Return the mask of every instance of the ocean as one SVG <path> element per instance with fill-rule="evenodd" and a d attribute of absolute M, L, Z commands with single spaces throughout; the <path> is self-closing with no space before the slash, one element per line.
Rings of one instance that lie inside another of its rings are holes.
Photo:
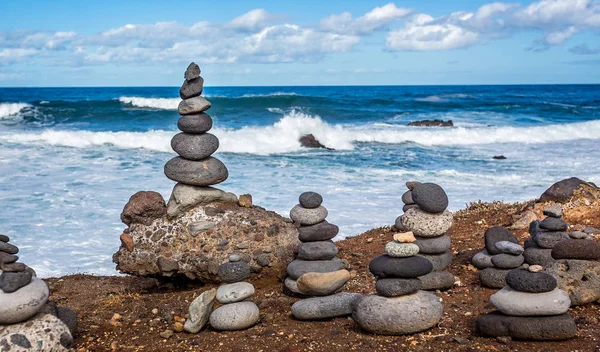
<path fill-rule="evenodd" d="M 214 105 L 208 112 L 215 120 L 212 131 L 221 141 L 217 155 L 229 168 L 229 179 L 216 187 L 239 194 L 251 193 L 255 204 L 287 216 L 301 192 L 309 190 L 320 192 L 329 211 L 328 221 L 340 225 L 340 238 L 356 235 L 375 227 L 389 225 L 402 213 L 401 197 L 407 180 L 436 182 L 447 190 L 451 210 L 457 210 L 476 200 L 522 201 L 536 198 L 555 181 L 574 176 L 600 184 L 600 85 L 524 85 L 520 86 L 360 86 L 338 87 L 206 87 L 204 96 Z M 163 164 L 175 155 L 170 146 L 170 139 L 177 131 L 178 87 L 122 87 L 118 88 L 0 88 L 0 230 L 21 248 L 20 258 L 44 277 L 78 273 L 116 275 L 111 257 L 120 245 L 119 236 L 125 227 L 118 216 L 131 195 L 140 190 L 155 190 L 168 199 L 174 183 L 163 175 Z M 408 122 L 426 119 L 453 119 L 454 127 L 407 127 Z M 298 137 L 311 133 L 331 150 L 301 148 Z M 494 155 L 504 155 L 507 160 L 494 160 Z"/>

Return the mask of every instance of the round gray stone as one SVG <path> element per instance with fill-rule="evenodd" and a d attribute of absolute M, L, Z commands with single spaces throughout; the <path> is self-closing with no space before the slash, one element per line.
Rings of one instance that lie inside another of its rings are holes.
<path fill-rule="evenodd" d="M 402 196 L 402 202 L 407 205 L 414 204 L 414 202 L 412 196 L 412 191 L 408 190 L 410 191 L 405 192 Z"/>
<path fill-rule="evenodd" d="M 452 263 L 453 256 L 452 252 L 448 251 L 441 254 L 423 254 L 419 253 L 418 255 L 428 260 L 432 263 L 433 267 L 433 271 L 442 271 Z"/>
<path fill-rule="evenodd" d="M 516 268 L 522 265 L 524 261 L 524 257 L 521 255 L 514 255 L 504 253 L 493 255 L 491 260 L 496 268 L 505 269 L 511 269 Z"/>
<path fill-rule="evenodd" d="M 36 314 L 45 304 L 49 295 L 49 290 L 45 282 L 37 278 L 33 278 L 29 284 L 23 287 L 16 292 L 11 293 L 7 293 L 0 291 L 0 324 L 12 324 L 24 321 Z"/>
<path fill-rule="evenodd" d="M 492 255 L 496 254 L 500 254 L 502 252 L 494 245 L 498 242 L 504 241 L 508 241 L 514 243 L 519 244 L 519 242 L 515 235 L 503 226 L 494 226 L 485 231 L 484 235 L 485 247 L 488 252 Z"/>
<path fill-rule="evenodd" d="M 193 134 L 201 134 L 206 132 L 210 130 L 213 125 L 213 121 L 211 117 L 205 113 L 197 114 L 183 116 L 179 119 L 177 124 L 179 129 L 183 132 Z"/>
<path fill-rule="evenodd" d="M 250 277 L 251 273 L 248 263 L 244 261 L 239 261 L 237 262 L 231 262 L 225 263 L 220 265 L 218 269 L 218 275 L 220 279 L 224 282 L 229 283 L 240 282 L 245 280 Z"/>
<path fill-rule="evenodd" d="M 180 97 L 183 99 L 187 99 L 199 96 L 202 94 L 204 81 L 203 77 L 198 77 L 191 80 L 185 80 L 182 85 L 179 91 Z"/>
<path fill-rule="evenodd" d="M 5 243 L 10 241 L 10 238 L 8 236 L 0 234 L 0 242 L 5 242 Z"/>
<path fill-rule="evenodd" d="M 402 209 L 403 212 L 407 212 L 410 209 L 419 209 L 418 205 L 414 204 L 405 204 Z"/>
<path fill-rule="evenodd" d="M 185 115 L 198 114 L 210 109 L 211 103 L 199 95 L 198 97 L 189 98 L 181 101 L 178 107 L 178 113 L 181 115 Z"/>
<path fill-rule="evenodd" d="M 386 297 L 396 297 L 411 294 L 416 292 L 420 290 L 422 286 L 421 280 L 415 278 L 411 279 L 387 278 L 382 279 L 378 279 L 376 282 L 376 290 L 379 295 Z"/>
<path fill-rule="evenodd" d="M 472 257 L 471 259 L 471 263 L 477 268 L 481 270 L 494 267 L 494 266 L 491 261 L 492 256 L 484 249 L 483 251 L 479 252 Z"/>
<path fill-rule="evenodd" d="M 506 284 L 506 276 L 510 270 L 506 270 L 494 268 L 487 268 L 479 272 L 479 278 L 482 286 L 490 288 L 494 288 L 498 289 L 503 288 Z"/>
<path fill-rule="evenodd" d="M 3 241 L 0 241 L 0 252 L 3 252 L 9 254 L 17 254 L 19 251 L 18 247 Z"/>
<path fill-rule="evenodd" d="M 559 218 L 549 217 L 547 217 L 539 223 L 539 227 L 546 230 L 551 231 L 566 231 L 568 228 L 568 224 L 563 220 Z"/>
<path fill-rule="evenodd" d="M 503 253 L 514 255 L 519 255 L 523 253 L 524 249 L 518 244 L 508 241 L 500 241 L 495 244 L 496 248 L 500 250 L 502 254 Z"/>
<path fill-rule="evenodd" d="M 523 256 L 527 264 L 532 265 L 536 265 L 547 266 L 552 264 L 555 260 L 552 258 L 551 253 L 552 249 L 539 248 L 537 245 L 529 247 L 524 251 Z"/>
<path fill-rule="evenodd" d="M 385 247 L 385 250 L 388 255 L 392 257 L 410 257 L 415 255 L 419 253 L 419 248 L 416 244 L 412 243 L 402 243 L 394 241 L 388 242 Z"/>
<path fill-rule="evenodd" d="M 291 279 L 296 280 L 301 276 L 306 273 L 313 272 L 321 273 L 332 272 L 337 271 L 344 268 L 342 261 L 338 258 L 334 258 L 331 260 L 307 261 L 303 260 L 295 260 L 290 263 L 287 268 L 287 273 Z"/>
<path fill-rule="evenodd" d="M 446 290 L 454 287 L 455 279 L 453 274 L 447 271 L 435 271 L 426 275 L 418 277 L 422 284 L 422 290 Z"/>
<path fill-rule="evenodd" d="M 319 207 L 322 203 L 323 199 L 321 195 L 315 192 L 312 192 L 308 191 L 310 192 L 305 192 L 300 195 L 299 198 L 299 202 L 302 207 L 311 209 Z"/>
<path fill-rule="evenodd" d="M 241 330 L 249 328 L 256 324 L 259 320 L 260 316 L 259 307 L 253 302 L 246 301 L 242 302 L 239 302 L 223 305 L 212 312 L 209 320 L 211 327 L 217 330 L 226 331 L 230 331 Z"/>
<path fill-rule="evenodd" d="M 289 277 L 285 277 L 287 278 L 284 281 L 284 285 L 292 292 L 296 294 L 302 294 L 304 293 L 300 292 L 297 286 L 297 281 Z"/>
<path fill-rule="evenodd" d="M 448 198 L 446 192 L 439 185 L 432 183 L 423 183 L 415 186 L 412 191 L 412 196 L 413 202 L 423 210 L 430 213 L 442 213 L 448 206 Z"/>
<path fill-rule="evenodd" d="M 451 240 L 449 236 L 445 235 L 441 236 L 428 238 L 423 237 L 415 236 L 416 240 L 414 243 L 419 247 L 419 252 L 423 254 L 440 254 L 448 251 L 451 247 Z"/>
<path fill-rule="evenodd" d="M 559 242 L 566 239 L 570 239 L 569 233 L 565 232 L 538 232 L 534 238 L 535 242 L 537 243 L 539 247 L 548 249 L 552 249 Z"/>
<path fill-rule="evenodd" d="M 299 205 L 294 206 L 290 212 L 290 217 L 293 221 L 302 225 L 312 225 L 317 224 L 324 221 L 328 214 L 327 208 L 321 206 L 311 209 L 305 208 L 298 204 Z"/>
<path fill-rule="evenodd" d="M 573 319 L 569 314 L 565 314 L 553 316 L 527 317 L 508 316 L 496 311 L 478 317 L 476 324 L 477 329 L 482 335 L 496 337 L 504 337 L 509 336 L 516 339 L 545 341 L 570 339 L 577 335 L 577 327 Z"/>
<path fill-rule="evenodd" d="M 402 225 L 416 236 L 423 237 L 437 237 L 443 235 L 451 228 L 453 221 L 453 217 L 452 213 L 446 210 L 439 214 L 434 214 L 428 213 L 420 209 L 408 209 L 402 216 Z"/>
<path fill-rule="evenodd" d="M 329 260 L 334 258 L 338 253 L 338 249 L 334 243 L 330 241 L 320 241 L 316 242 L 309 242 L 301 244 L 297 249 L 298 253 L 297 258 L 301 260 L 306 260 L 310 261 L 319 260 Z"/>
<path fill-rule="evenodd" d="M 494 305 L 498 310 L 507 315 L 514 316 L 538 316 L 559 315 L 567 312 L 571 304 L 571 301 L 567 293 L 557 288 L 548 292 L 538 293 L 520 292 L 515 290 L 509 286 L 506 286 L 491 296 L 490 297 L 490 303 Z"/>
<path fill-rule="evenodd" d="M 209 133 L 199 134 L 178 133 L 171 139 L 171 146 L 174 151 L 182 157 L 189 160 L 195 160 L 197 161 L 205 159 L 211 156 L 219 147 L 219 141 L 217 137 Z"/>
<path fill-rule="evenodd" d="M 349 315 L 352 314 L 353 308 L 356 303 L 362 296 L 357 293 L 352 293 L 342 292 L 333 295 L 321 297 L 316 297 L 300 300 L 292 305 L 292 313 L 295 318 L 301 320 L 315 320 L 331 318 Z"/>
<path fill-rule="evenodd" d="M 326 241 L 334 238 L 339 232 L 339 228 L 337 225 L 331 224 L 326 221 L 323 221 L 314 225 L 304 226 L 299 227 L 299 240 L 302 242 L 307 242 Z"/>
<path fill-rule="evenodd" d="M 228 171 L 225 165 L 219 160 L 213 157 L 210 157 L 201 161 L 192 161 L 179 157 L 175 157 L 167 162 L 164 168 L 165 175 L 170 179 L 187 185 L 198 186 L 208 186 L 220 183 L 224 181 L 228 178 Z"/>
<path fill-rule="evenodd" d="M 250 297 L 254 294 L 255 290 L 254 286 L 250 283 L 246 282 L 237 282 L 235 283 L 222 285 L 217 289 L 216 298 L 219 303 L 223 304 L 227 304 L 242 301 Z"/>

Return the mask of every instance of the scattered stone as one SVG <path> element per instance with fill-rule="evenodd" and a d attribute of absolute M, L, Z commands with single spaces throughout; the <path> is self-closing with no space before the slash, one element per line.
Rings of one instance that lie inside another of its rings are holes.
<path fill-rule="evenodd" d="M 237 254 L 231 254 L 228 259 L 229 259 L 230 262 L 237 262 L 241 260 L 241 257 Z"/>
<path fill-rule="evenodd" d="M 590 237 L 587 233 L 579 231 L 573 231 L 568 233 L 571 239 L 589 239 Z"/>
<path fill-rule="evenodd" d="M 174 333 L 173 330 L 168 329 L 163 331 L 159 334 L 163 339 L 168 339 L 173 336 Z"/>
<path fill-rule="evenodd" d="M 319 194 L 315 192 L 303 192 L 299 197 L 299 202 L 302 207 L 310 209 L 318 208 L 322 204 L 323 200 L 322 196 Z"/>
<path fill-rule="evenodd" d="M 453 287 L 456 281 L 454 275 L 447 271 L 434 271 L 426 275 L 418 277 L 422 284 L 422 290 L 444 290 L 449 289 Z"/>
<path fill-rule="evenodd" d="M 170 179 L 187 185 L 198 186 L 208 186 L 220 183 L 224 181 L 228 178 L 228 171 L 225 165 L 219 160 L 213 157 L 208 158 L 200 161 L 187 160 L 180 157 L 176 157 L 166 162 L 164 169 L 165 175 Z"/>
<path fill-rule="evenodd" d="M 331 224 L 326 221 L 321 222 L 310 226 L 303 226 L 299 228 L 299 240 L 303 242 L 307 242 L 326 241 L 331 239 L 335 237 L 339 232 L 339 228 L 337 225 Z"/>
<path fill-rule="evenodd" d="M 539 265 L 531 265 L 527 268 L 529 272 L 535 273 L 543 271 L 543 267 Z"/>
<path fill-rule="evenodd" d="M 322 297 L 315 297 L 302 300 L 297 302 L 292 305 L 292 313 L 295 318 L 301 320 L 314 320 L 330 318 L 349 315 L 353 313 L 353 308 L 358 300 L 363 296 L 357 293 L 350 293 L 342 292 L 333 295 Z"/>
<path fill-rule="evenodd" d="M 317 241 L 315 242 L 309 242 L 301 244 L 298 248 L 298 253 L 297 258 L 301 260 L 307 260 L 311 261 L 318 260 L 328 260 L 332 259 L 336 257 L 338 253 L 338 249 L 334 243 L 330 241 Z"/>
<path fill-rule="evenodd" d="M 211 129 L 213 125 L 213 121 L 211 117 L 204 113 L 199 114 L 188 115 L 181 117 L 178 121 L 177 126 L 182 132 L 194 134 L 200 134 L 205 133 Z"/>
<path fill-rule="evenodd" d="M 250 297 L 254 294 L 255 290 L 254 286 L 250 283 L 246 282 L 236 282 L 234 283 L 221 285 L 217 290 L 216 296 L 216 300 L 222 304 L 227 304 L 242 301 Z"/>
<path fill-rule="evenodd" d="M 296 280 L 296 286 L 298 291 L 303 294 L 313 296 L 325 296 L 333 293 L 343 287 L 350 278 L 350 272 L 346 270 L 337 270 L 339 271 L 324 273 L 315 273 L 313 272 L 304 274 Z"/>
<path fill-rule="evenodd" d="M 556 218 L 561 218 L 563 214 L 563 210 L 561 206 L 557 204 L 554 204 L 544 209 L 543 212 L 544 215 Z"/>
<path fill-rule="evenodd" d="M 241 207 L 251 208 L 253 205 L 253 200 L 251 195 L 249 194 L 243 194 L 241 195 L 240 195 L 238 203 Z"/>
<path fill-rule="evenodd" d="M 290 212 L 290 217 L 293 221 L 302 225 L 314 225 L 324 221 L 328 214 L 327 208 L 321 206 L 312 209 L 304 208 L 300 205 L 295 205 Z"/>
<path fill-rule="evenodd" d="M 600 259 L 600 243 L 593 241 L 578 239 L 566 239 L 557 243 L 552 250 L 551 254 L 554 259 L 569 259 L 592 260 L 596 260 Z"/>
<path fill-rule="evenodd" d="M 47 285 L 41 279 L 33 278 L 29 284 L 20 288 L 17 292 L 9 293 L 0 290 L 0 324 L 12 324 L 24 321 L 36 314 L 45 304 L 49 295 L 49 290 Z"/>
<path fill-rule="evenodd" d="M 452 225 L 453 219 L 452 213 L 446 210 L 439 214 L 434 214 L 428 213 L 420 209 L 409 209 L 402 215 L 401 220 L 403 226 L 411 230 L 415 236 L 423 237 L 427 237 L 427 238 L 440 236 L 446 233 Z"/>
<path fill-rule="evenodd" d="M 479 278 L 483 287 L 493 288 L 498 289 L 503 288 L 506 284 L 505 280 L 506 276 L 510 270 L 497 269 L 492 267 L 493 268 L 486 268 L 479 272 Z"/>
<path fill-rule="evenodd" d="M 497 243 L 502 241 L 506 241 L 518 244 L 520 243 L 514 234 L 504 227 L 500 226 L 493 226 L 488 229 L 484 234 L 485 246 L 486 250 L 492 255 L 499 254 L 502 252 L 494 245 Z"/>
<path fill-rule="evenodd" d="M 559 218 L 549 217 L 547 217 L 539 223 L 539 227 L 545 230 L 552 231 L 566 231 L 568 228 L 568 224 L 563 220 Z"/>
<path fill-rule="evenodd" d="M 433 266 L 430 261 L 420 256 L 409 257 L 405 258 L 396 258 L 385 255 L 381 255 L 372 260 L 369 265 L 369 269 L 373 275 L 379 278 L 414 278 L 425 275 L 433 270 Z"/>
<path fill-rule="evenodd" d="M 555 278 L 543 272 L 532 272 L 528 270 L 516 269 L 509 272 L 506 277 L 506 283 L 513 289 L 517 291 L 524 292 L 534 293 L 549 292 L 553 290 L 557 287 L 557 282 Z"/>
<path fill-rule="evenodd" d="M 221 264 L 218 269 L 218 275 L 221 280 L 226 283 L 231 283 L 243 281 L 249 278 L 251 274 L 250 267 L 246 262 L 242 261 L 232 262 Z"/>
<path fill-rule="evenodd" d="M 420 253 L 425 254 L 440 254 L 448 251 L 451 247 L 451 240 L 449 236 L 443 235 L 444 236 L 432 237 L 434 238 L 416 237 L 415 244 L 420 248 Z"/>
<path fill-rule="evenodd" d="M 73 339 L 68 327 L 56 316 L 49 314 L 38 314 L 33 318 L 21 323 L 4 326 L 0 330 L 0 346 L 3 351 L 41 351 L 64 352 L 71 351 Z M 0 319 L 5 318 L 0 314 Z"/>
<path fill-rule="evenodd" d="M 295 260 L 290 263 L 287 268 L 287 272 L 290 278 L 297 280 L 301 276 L 307 273 L 313 272 L 320 273 L 324 273 L 337 271 L 343 269 L 343 264 L 339 258 L 335 258 L 331 260 L 311 261 Z"/>
<path fill-rule="evenodd" d="M 521 255 L 515 255 L 502 253 L 492 256 L 491 260 L 493 265 L 497 268 L 502 269 L 511 269 L 516 268 L 522 265 L 524 261 L 524 257 Z"/>
<path fill-rule="evenodd" d="M 386 244 L 385 250 L 388 255 L 392 257 L 398 257 L 400 258 L 413 256 L 419 253 L 419 246 L 413 243 L 403 243 L 392 241 Z"/>
<path fill-rule="evenodd" d="M 398 242 L 401 243 L 412 243 L 416 241 L 416 239 L 414 235 L 410 230 L 409 232 L 399 233 L 395 233 L 393 236 L 393 240 Z"/>
<path fill-rule="evenodd" d="M 191 333 L 197 333 L 206 325 L 213 310 L 214 301 L 218 290 L 214 289 L 205 291 L 201 294 L 190 304 L 189 311 L 189 316 L 184 325 L 184 331 Z"/>
<path fill-rule="evenodd" d="M 476 323 L 477 329 L 482 335 L 495 337 L 496 336 L 510 336 L 517 339 L 532 340 L 562 340 L 575 337 L 577 333 L 577 328 L 572 317 L 567 314 L 539 317 L 524 317 L 508 316 L 496 311 L 480 316 Z"/>
<path fill-rule="evenodd" d="M 479 252 L 472 257 L 471 259 L 471 263 L 477 268 L 481 270 L 488 268 L 493 268 L 494 266 L 491 261 L 492 256 L 490 255 L 488 251 L 484 249 L 483 251 Z"/>
<path fill-rule="evenodd" d="M 379 295 L 386 297 L 394 297 L 412 294 L 420 290 L 422 286 L 421 280 L 412 278 L 410 279 L 386 278 L 388 279 L 378 279 L 376 282 L 376 290 Z"/>
<path fill-rule="evenodd" d="M 436 184 L 432 183 L 421 183 L 423 184 L 416 185 L 412 191 L 412 196 L 413 202 L 423 210 L 430 213 L 442 213 L 448 206 L 448 198 L 443 188 Z"/>
<path fill-rule="evenodd" d="M 566 292 L 557 288 L 549 292 L 537 293 L 520 292 L 515 290 L 509 286 L 506 286 L 491 296 L 490 297 L 490 303 L 494 305 L 498 310 L 507 315 L 514 316 L 536 316 L 559 315 L 567 312 L 571 304 L 569 296 Z"/>
<path fill-rule="evenodd" d="M 523 247 L 522 247 L 518 244 L 508 241 L 500 241 L 495 244 L 495 247 L 502 253 L 504 253 L 519 256 L 517 255 L 521 255 L 524 251 Z"/>

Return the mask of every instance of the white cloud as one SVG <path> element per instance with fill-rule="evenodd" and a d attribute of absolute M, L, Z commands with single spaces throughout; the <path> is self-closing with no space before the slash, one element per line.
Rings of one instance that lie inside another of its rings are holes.
<path fill-rule="evenodd" d="M 0 64 L 9 64 L 20 61 L 24 58 L 37 54 L 39 50 L 33 49 L 9 48 L 4 49 L 0 50 Z"/>
<path fill-rule="evenodd" d="M 581 55 L 587 55 L 600 54 L 600 46 L 598 46 L 594 48 L 590 48 L 589 45 L 584 43 L 585 44 L 580 44 L 576 46 L 569 49 L 570 52 L 574 54 Z"/>
<path fill-rule="evenodd" d="M 380 7 L 376 7 L 369 12 L 355 19 L 352 16 L 348 11 L 337 15 L 332 15 L 320 21 L 320 28 L 325 31 L 350 34 L 363 35 L 369 34 L 381 29 L 387 25 L 395 21 L 404 18 L 413 11 L 407 8 L 399 8 L 392 2 Z"/>
<path fill-rule="evenodd" d="M 549 33 L 545 36 L 545 43 L 549 45 L 558 45 L 562 44 L 565 40 L 569 38 L 573 35 L 578 31 L 575 26 L 571 26 L 566 29 L 561 31 L 557 31 Z"/>
<path fill-rule="evenodd" d="M 235 18 L 229 22 L 228 26 L 237 30 L 249 32 L 260 30 L 270 24 L 274 22 L 283 16 L 273 15 L 263 9 L 254 9 L 240 16 Z"/>

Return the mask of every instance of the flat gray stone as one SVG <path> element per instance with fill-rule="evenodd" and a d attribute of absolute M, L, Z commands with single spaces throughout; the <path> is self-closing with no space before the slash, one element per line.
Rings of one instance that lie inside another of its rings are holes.
<path fill-rule="evenodd" d="M 249 265 L 244 261 L 240 261 L 236 262 L 231 262 L 225 263 L 220 265 L 218 269 L 218 275 L 221 280 L 226 283 L 232 283 L 244 281 L 250 277 L 251 273 Z"/>
<path fill-rule="evenodd" d="M 427 238 L 440 236 L 446 233 L 451 228 L 453 221 L 453 217 L 452 213 L 446 210 L 439 214 L 431 214 L 419 209 L 408 209 L 402 216 L 402 224 L 405 229 L 412 231 L 415 236 L 423 237 L 427 237 Z"/>
<path fill-rule="evenodd" d="M 455 279 L 453 274 L 447 271 L 435 271 L 426 275 L 418 277 L 422 284 L 422 290 L 446 290 L 454 287 Z"/>
<path fill-rule="evenodd" d="M 422 285 L 421 281 L 418 279 L 413 279 L 388 278 L 386 279 L 378 279 L 376 282 L 376 290 L 379 295 L 386 297 L 396 297 L 415 293 L 421 289 Z"/>
<path fill-rule="evenodd" d="M 24 321 L 36 314 L 45 304 L 49 295 L 49 290 L 45 282 L 37 278 L 33 278 L 29 284 L 12 293 L 7 293 L 0 291 L 0 324 L 12 324 Z"/>
<path fill-rule="evenodd" d="M 428 260 L 432 263 L 434 272 L 438 271 L 442 271 L 452 263 L 453 256 L 451 251 L 440 254 L 417 254 L 420 256 Z"/>
<path fill-rule="evenodd" d="M 555 262 L 551 255 L 552 249 L 540 248 L 538 245 L 529 247 L 524 251 L 523 255 L 525 262 L 530 265 L 535 265 L 548 266 Z"/>
<path fill-rule="evenodd" d="M 171 146 L 174 151 L 182 157 L 189 160 L 197 160 L 195 161 L 203 160 L 211 156 L 219 148 L 219 141 L 217 137 L 209 133 L 199 134 L 178 133 L 171 139 Z"/>
<path fill-rule="evenodd" d="M 226 331 L 231 331 L 247 329 L 255 325 L 260 320 L 260 314 L 258 306 L 253 302 L 245 301 L 243 302 L 239 302 L 223 305 L 212 312 L 209 319 L 211 327 L 217 330 Z"/>
<path fill-rule="evenodd" d="M 508 241 L 500 241 L 495 244 L 496 248 L 502 253 L 514 255 L 519 255 L 523 253 L 524 251 L 523 247 L 522 247 L 518 244 Z"/>
<path fill-rule="evenodd" d="M 199 96 L 202 94 L 203 90 L 204 79 L 202 77 L 198 77 L 191 80 L 185 80 L 182 85 L 179 91 L 180 97 L 183 99 L 187 99 Z"/>
<path fill-rule="evenodd" d="M 174 187 L 167 205 L 167 215 L 170 219 L 176 217 L 193 208 L 198 205 L 207 204 L 218 201 L 225 202 L 237 203 L 238 199 L 235 194 L 223 191 L 217 188 L 211 187 L 203 187 L 188 185 L 181 183 L 177 183 Z"/>
<path fill-rule="evenodd" d="M 357 293 L 350 293 L 342 292 L 333 295 L 322 297 L 316 297 L 300 300 L 292 305 L 292 314 L 296 319 L 303 320 L 315 320 L 331 318 L 349 315 L 352 314 L 353 308 L 357 300 L 363 297 Z"/>
<path fill-rule="evenodd" d="M 328 214 L 328 212 L 326 208 L 322 206 L 317 206 L 319 207 L 313 209 L 305 208 L 298 204 L 291 209 L 290 213 L 290 217 L 293 221 L 302 225 L 314 225 L 324 221 Z"/>
<path fill-rule="evenodd" d="M 479 278 L 482 286 L 489 288 L 494 288 L 498 289 L 503 288 L 506 284 L 505 280 L 507 275 L 510 270 L 506 270 L 493 268 L 487 268 L 479 272 Z"/>
<path fill-rule="evenodd" d="M 314 225 L 302 226 L 298 229 L 299 233 L 298 239 L 302 242 L 307 242 L 326 241 L 334 238 L 339 232 L 339 228 L 337 225 L 331 224 L 326 221 L 323 221 Z"/>
<path fill-rule="evenodd" d="M 1 241 L 0 242 L 0 252 L 3 252 L 9 254 L 17 254 L 19 251 L 18 247 L 15 246 L 11 244 Z"/>
<path fill-rule="evenodd" d="M 544 209 L 543 212 L 544 215 L 556 218 L 561 218 L 563 214 L 563 210 L 561 206 L 557 204 L 554 204 Z"/>
<path fill-rule="evenodd" d="M 479 316 L 476 322 L 476 326 L 479 333 L 485 336 L 498 337 L 504 337 L 509 336 L 515 339 L 546 341 L 571 339 L 577 335 L 577 327 L 572 317 L 568 314 L 552 316 L 529 317 L 509 316 L 505 315 L 497 311 Z"/>
<path fill-rule="evenodd" d="M 557 288 L 548 292 L 538 293 L 520 292 L 515 290 L 509 286 L 506 286 L 491 296 L 490 297 L 490 303 L 494 305 L 499 311 L 507 315 L 514 316 L 538 316 L 559 315 L 567 312 L 571 304 L 569 296 L 566 292 Z"/>
<path fill-rule="evenodd" d="M 178 107 L 178 113 L 181 115 L 185 115 L 198 114 L 210 109 L 211 103 L 199 95 L 198 97 L 189 98 L 181 101 Z"/>
<path fill-rule="evenodd" d="M 334 258 L 338 253 L 338 249 L 334 243 L 330 241 L 320 241 L 316 242 L 309 242 L 301 244 L 297 249 L 298 253 L 297 258 L 301 260 L 306 260 L 310 261 L 319 260 L 329 260 Z"/>
<path fill-rule="evenodd" d="M 255 290 L 254 286 L 250 283 L 246 282 L 237 282 L 235 283 L 222 285 L 217 289 L 216 298 L 219 303 L 224 304 L 233 303 L 237 302 L 242 301 L 250 297 L 254 294 Z"/>
<path fill-rule="evenodd" d="M 547 217 L 539 223 L 539 227 L 545 230 L 552 231 L 566 231 L 568 228 L 568 224 L 563 220 L 559 218 L 549 217 Z"/>
<path fill-rule="evenodd" d="M 0 252 L 0 264 L 8 264 L 13 263 L 17 261 L 19 257 L 15 255 L 9 254 L 2 252 Z"/>
<path fill-rule="evenodd" d="M 224 181 L 228 178 L 228 171 L 225 165 L 219 160 L 213 157 L 210 157 L 201 161 L 191 161 L 180 157 L 176 157 L 166 162 L 164 169 L 165 175 L 170 179 L 174 181 L 189 185 L 198 186 L 208 186 L 220 183 Z"/>
<path fill-rule="evenodd" d="M 197 333 L 206 325 L 213 310 L 214 302 L 216 296 L 217 290 L 213 288 L 202 293 L 190 304 L 189 311 L 189 315 L 184 325 L 184 331 L 191 333 Z"/>
<path fill-rule="evenodd" d="M 387 255 L 382 255 L 373 259 L 369 264 L 369 271 L 375 276 L 379 278 L 416 278 L 428 274 L 433 270 L 433 266 L 431 262 L 421 256 L 406 257 L 404 258 L 391 257 Z"/>
<path fill-rule="evenodd" d="M 394 241 L 390 241 L 385 245 L 385 250 L 388 255 L 392 257 L 401 257 L 399 258 L 409 257 L 413 256 L 419 253 L 419 248 L 416 244 L 412 243 L 402 243 Z"/>
<path fill-rule="evenodd" d="M 24 271 L 26 266 L 20 263 L 15 263 L 13 264 L 4 264 L 1 269 L 4 270 L 0 275 L 0 290 L 6 293 L 12 293 L 18 290 L 27 285 L 31 282 L 32 278 L 32 273 L 28 271 Z M 16 269 L 22 268 L 23 271 L 11 271 L 11 267 L 16 265 L 20 266 Z"/>
<path fill-rule="evenodd" d="M 494 266 L 491 261 L 492 256 L 488 253 L 488 251 L 484 249 L 483 251 L 479 252 L 472 257 L 471 259 L 471 263 L 477 268 L 481 270 L 488 268 L 493 268 Z"/>
<path fill-rule="evenodd" d="M 551 249 L 559 242 L 566 239 L 570 239 L 569 233 L 564 232 L 538 232 L 534 238 L 535 241 L 541 249 L 542 248 Z"/>
<path fill-rule="evenodd" d="M 342 262 L 339 258 L 335 258 L 331 260 L 309 261 L 299 260 L 295 260 L 290 263 L 287 268 L 287 273 L 291 279 L 296 280 L 301 276 L 306 273 L 313 272 L 321 273 L 337 271 L 344 268 Z"/>
<path fill-rule="evenodd" d="M 416 240 L 414 243 L 419 247 L 420 253 L 425 254 L 440 254 L 448 251 L 451 247 L 451 241 L 450 237 L 446 235 L 441 236 L 428 238 L 415 236 Z"/>
<path fill-rule="evenodd" d="M 518 267 L 522 265 L 524 261 L 524 257 L 521 255 L 515 255 L 503 253 L 493 255 L 491 260 L 495 267 L 501 269 L 513 269 Z"/>
<path fill-rule="evenodd" d="M 211 117 L 204 113 L 199 114 L 187 115 L 180 118 L 177 123 L 178 127 L 182 132 L 194 134 L 201 134 L 206 132 L 210 130 L 213 125 L 213 121 Z"/>

